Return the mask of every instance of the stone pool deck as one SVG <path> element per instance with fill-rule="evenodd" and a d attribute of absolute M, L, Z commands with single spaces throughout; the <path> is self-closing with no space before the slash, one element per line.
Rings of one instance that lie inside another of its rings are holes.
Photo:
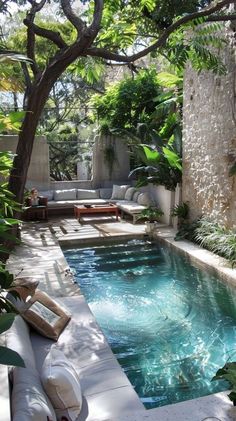
<path fill-rule="evenodd" d="M 11 256 L 8 262 L 8 267 L 11 272 L 20 276 L 33 276 L 40 280 L 40 288 L 53 297 L 66 297 L 80 294 L 79 287 L 73 283 L 73 276 L 65 270 L 69 267 L 59 245 L 89 244 L 98 241 L 111 241 L 115 239 L 123 240 L 136 237 L 142 237 L 145 233 L 145 224 L 132 225 L 126 222 L 109 222 L 105 219 L 98 222 L 92 219 L 80 224 L 73 218 L 53 219 L 46 223 L 25 223 L 22 230 L 22 243 Z M 137 412 L 122 413 L 111 418 L 97 417 L 97 421 L 139 421 L 143 420 L 156 421 L 218 421 L 236 421 L 236 410 L 227 397 L 228 393 L 225 392 L 150 410 L 137 408 Z M 236 285 L 236 269 L 232 270 L 226 263 L 224 259 L 219 258 L 195 245 L 189 242 L 183 241 L 175 243 L 173 239 L 174 235 L 174 230 L 163 225 L 159 225 L 154 237 L 164 238 L 170 245 L 177 246 L 190 256 L 190 258 L 203 267 L 214 265 L 216 273 L 221 273 L 224 279 Z"/>

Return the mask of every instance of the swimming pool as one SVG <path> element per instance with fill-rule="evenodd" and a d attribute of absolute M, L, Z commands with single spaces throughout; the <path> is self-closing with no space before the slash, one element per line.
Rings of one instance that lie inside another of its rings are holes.
<path fill-rule="evenodd" d="M 135 240 L 125 243 L 64 250 L 67 261 L 76 274 L 76 278 L 87 301 L 120 364 L 146 407 L 151 408 L 207 395 L 227 389 L 227 383 L 210 381 L 217 370 L 229 359 L 236 357 L 236 291 L 213 276 L 191 265 L 188 259 L 166 246 L 140 240 Z"/>

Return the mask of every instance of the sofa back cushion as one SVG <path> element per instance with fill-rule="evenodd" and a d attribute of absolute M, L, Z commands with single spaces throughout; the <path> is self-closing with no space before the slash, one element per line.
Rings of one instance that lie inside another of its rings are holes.
<path fill-rule="evenodd" d="M 137 203 L 141 205 L 148 206 L 152 205 L 152 201 L 148 193 L 146 192 L 142 192 L 144 193 L 140 193 L 137 200 Z"/>
<path fill-rule="evenodd" d="M 130 186 L 131 185 L 113 185 L 112 197 L 110 198 L 113 200 L 124 200 L 125 196 L 125 194 L 127 190 Z"/>
<path fill-rule="evenodd" d="M 55 201 L 66 200 L 75 200 L 76 198 L 76 189 L 70 189 L 68 190 L 55 190 L 54 195 L 54 199 Z"/>
<path fill-rule="evenodd" d="M 99 190 L 95 190 L 81 189 L 77 189 L 77 199 L 98 199 L 99 197 Z"/>
<path fill-rule="evenodd" d="M 31 343 L 28 325 L 25 322 L 19 314 L 15 318 L 11 328 L 7 331 L 6 336 L 7 347 L 17 352 L 21 357 L 25 363 L 25 367 L 30 368 L 36 369 L 36 364 L 34 354 Z"/>
<path fill-rule="evenodd" d="M 128 201 L 131 201 L 135 192 L 136 192 L 136 188 L 134 187 L 129 187 L 126 191 L 124 199 Z"/>
<path fill-rule="evenodd" d="M 99 190 L 100 198 L 103 199 L 110 199 L 112 195 L 112 188 L 102 188 L 100 189 Z"/>
<path fill-rule="evenodd" d="M 66 358 L 62 352 L 54 347 L 53 346 L 45 359 L 42 369 L 41 378 L 43 386 L 54 407 L 58 419 L 60 419 L 64 416 L 70 421 L 76 421 L 81 410 L 82 404 L 82 394 L 79 379 L 76 371 L 72 363 Z"/>
<path fill-rule="evenodd" d="M 46 395 L 41 385 L 39 374 L 35 369 L 25 368 L 19 368 L 15 367 L 13 373 L 12 407 L 12 421 L 48 421 L 46 420 L 57 421 L 55 412 L 50 401 Z"/>
<path fill-rule="evenodd" d="M 48 199 L 48 201 L 54 200 L 53 199 L 54 195 L 54 191 L 52 190 L 49 190 L 45 191 L 40 191 L 39 194 L 40 197 L 44 197 Z"/>

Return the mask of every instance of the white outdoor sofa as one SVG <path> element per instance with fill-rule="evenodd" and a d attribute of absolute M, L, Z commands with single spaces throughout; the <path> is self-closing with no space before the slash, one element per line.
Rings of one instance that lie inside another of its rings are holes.
<path fill-rule="evenodd" d="M 141 213 L 145 208 L 153 203 L 146 193 L 141 192 L 137 189 L 128 185 L 122 186 L 113 185 L 113 189 L 108 188 L 96 189 L 74 189 L 41 191 L 39 196 L 47 197 L 48 201 L 48 210 L 49 214 L 54 212 L 57 213 L 61 213 L 66 211 L 72 212 L 74 205 L 95 204 L 101 205 L 108 202 L 115 203 L 121 211 L 121 215 L 128 214 L 133 218 L 133 224 L 137 221 Z"/>
<path fill-rule="evenodd" d="M 33 351 L 28 348 L 31 348 L 24 335 L 21 337 L 20 325 L 16 321 L 8 332 L 7 337 L 7 345 L 19 353 L 23 359 L 26 358 L 25 362 L 28 368 L 35 359 L 39 377 L 40 375 L 43 362 L 51 347 L 53 346 L 62 351 L 69 361 L 72 362 L 79 376 L 83 400 L 82 409 L 75 421 L 97 421 L 116 418 L 129 413 L 137 411 L 144 410 L 144 406 L 118 363 L 85 300 L 81 294 L 76 296 L 57 299 L 55 300 L 72 315 L 72 318 L 56 342 L 40 335 L 33 330 L 29 333 Z M 2 414 L 1 420 L 9 421 L 11 420 Z M 10 418 L 14 421 L 22 421 L 16 417 Z M 25 391 L 21 389 L 22 394 L 27 393 L 27 387 Z M 24 370 L 24 368 L 14 368 L 14 370 Z M 19 379 L 16 374 L 14 378 Z M 17 385 L 12 386 L 17 389 Z M 28 420 L 28 418 L 24 418 L 24 421 Z"/>

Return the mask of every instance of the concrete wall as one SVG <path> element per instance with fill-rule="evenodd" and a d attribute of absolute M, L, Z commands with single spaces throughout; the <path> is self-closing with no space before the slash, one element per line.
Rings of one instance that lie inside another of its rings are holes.
<path fill-rule="evenodd" d="M 127 182 L 128 177 L 130 170 L 130 158 L 128 148 L 125 142 L 121 139 L 116 137 L 110 136 L 97 136 L 95 140 L 93 151 L 93 162 L 92 166 L 93 180 L 93 184 L 95 188 L 103 186 L 105 187 L 109 187 L 113 185 L 113 181 L 119 183 L 124 181 Z M 105 156 L 105 150 L 110 147 L 114 148 L 115 158 L 113 164 L 111 169 Z"/>
<path fill-rule="evenodd" d="M 34 186 L 41 188 L 47 189 L 50 184 L 49 159 L 49 149 L 46 140 L 45 136 L 36 136 L 33 149 L 30 165 L 28 172 L 27 182 L 26 187 L 30 188 Z M 15 153 L 17 146 L 18 136 L 14 135 L 0 135 L 0 151 L 11 151 Z"/>
<path fill-rule="evenodd" d="M 185 71 L 184 90 L 183 123 L 184 130 L 183 139 L 183 201 L 189 201 L 191 220 L 203 214 L 211 217 L 216 221 L 230 227 L 236 226 L 236 177 L 229 177 L 228 172 L 236 158 L 236 116 L 235 112 L 236 100 L 236 83 L 235 50 L 229 46 L 224 52 L 224 59 L 228 70 L 227 75 L 221 77 L 210 72 L 203 72 L 198 74 L 189 67 Z"/>
<path fill-rule="evenodd" d="M 160 221 L 166 224 L 171 225 L 173 224 L 173 219 L 170 215 L 172 207 L 179 203 L 180 197 L 180 189 L 178 186 L 175 192 L 167 190 L 164 186 L 156 186 L 152 184 L 149 184 L 148 188 L 148 192 L 155 202 L 161 209 L 164 213 L 164 214 L 160 219 Z"/>

